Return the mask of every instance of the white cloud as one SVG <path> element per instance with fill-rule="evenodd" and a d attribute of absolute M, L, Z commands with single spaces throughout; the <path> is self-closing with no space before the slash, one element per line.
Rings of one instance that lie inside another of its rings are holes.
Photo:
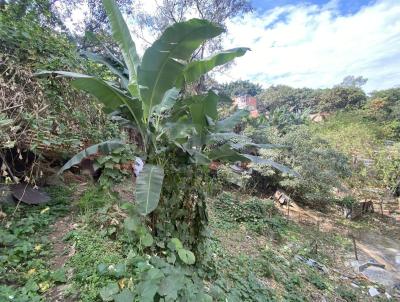
<path fill-rule="evenodd" d="M 365 87 L 367 91 L 392 87 L 400 84 L 400 0 L 385 0 L 363 7 L 356 13 L 352 15 L 340 16 L 335 0 L 322 7 L 302 4 L 278 7 L 266 12 L 261 15 L 254 13 L 247 14 L 241 19 L 234 19 L 228 23 L 228 35 L 224 43 L 226 48 L 241 46 L 248 46 L 253 50 L 237 60 L 235 65 L 231 69 L 216 78 L 222 81 L 229 81 L 233 79 L 248 79 L 267 86 L 274 84 L 285 84 L 297 87 L 330 87 L 340 82 L 347 75 L 361 75 L 370 79 Z"/>

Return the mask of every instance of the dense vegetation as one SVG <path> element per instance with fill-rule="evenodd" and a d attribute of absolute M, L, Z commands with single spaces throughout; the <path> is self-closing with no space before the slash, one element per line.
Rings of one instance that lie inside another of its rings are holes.
<path fill-rule="evenodd" d="M 140 57 L 122 14 L 126 1 L 103 0 L 104 6 L 88 1 L 97 21 L 88 20 L 84 28 L 93 30 L 80 37 L 68 31 L 51 0 L 0 3 L 0 222 L 0 301 L 55 301 L 60 298 L 69 301 L 310 301 L 321 299 L 347 301 L 368 301 L 365 289 L 371 284 L 364 280 L 354 287 L 335 270 L 336 265 L 344 263 L 353 246 L 346 233 L 366 228 L 383 228 L 374 215 L 361 222 L 349 222 L 339 217 L 333 233 L 321 230 L 320 221 L 329 220 L 343 209 L 353 209 L 363 200 L 393 200 L 400 192 L 400 87 L 366 94 L 361 87 L 367 79 L 350 76 L 334 87 L 323 89 L 297 88 L 281 85 L 265 88 L 249 81 L 239 81 L 223 84 L 215 83 L 208 72 L 246 54 L 248 48 L 237 48 L 218 52 L 205 59 L 197 50 L 214 50 L 225 28 L 211 20 L 194 19 L 178 22 L 166 21 L 158 38 Z M 33 206 L 12 203 L 4 195 L 9 184 L 19 182 L 45 187 L 52 200 L 45 205 Z M 298 205 L 310 209 L 322 217 L 317 223 L 309 225 L 290 220 L 290 208 L 287 213 L 272 198 L 279 189 Z M 247 109 L 239 110 L 232 103 L 232 96 L 256 96 L 259 117 L 250 117 Z M 236 12 L 249 10 L 247 1 L 233 1 Z M 312 122 L 311 117 L 322 113 L 323 122 Z M 98 27 L 93 25 L 102 20 L 108 24 Z M 319 265 L 309 265 L 308 259 L 316 260 Z M 333 269 L 329 275 L 325 270 L 326 266 Z"/>

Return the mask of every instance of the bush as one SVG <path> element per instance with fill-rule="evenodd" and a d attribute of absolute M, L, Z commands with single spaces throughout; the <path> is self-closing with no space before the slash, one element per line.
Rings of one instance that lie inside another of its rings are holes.
<path fill-rule="evenodd" d="M 298 201 L 309 204 L 317 204 L 321 205 L 333 200 L 333 189 L 340 186 L 342 179 L 351 175 L 347 157 L 331 148 L 329 144 L 316 136 L 305 126 L 299 126 L 294 130 L 281 137 L 277 136 L 271 142 L 285 146 L 288 148 L 265 150 L 261 151 L 261 156 L 274 160 L 292 168 L 301 175 L 298 178 L 288 177 L 268 167 L 254 167 L 264 178 L 265 183 L 274 183 L 278 186 L 282 187 L 294 198 Z"/>
<path fill-rule="evenodd" d="M 35 14 L 28 14 L 18 19 L 11 8 L 0 12 L 0 71 L 1 75 L 0 80 L 0 112 L 0 144 L 5 148 L 30 149 L 38 155 L 42 154 L 53 159 L 59 159 L 63 156 L 75 153 L 88 144 L 120 136 L 120 132 L 114 123 L 110 122 L 99 106 L 94 106 L 94 99 L 70 87 L 67 80 L 55 80 L 51 78 L 45 79 L 36 77 L 34 73 L 42 69 L 63 69 L 79 71 L 88 70 L 96 74 L 103 71 L 97 64 L 89 63 L 78 55 L 76 45 L 70 42 L 66 36 L 43 24 Z M 39 175 L 45 169 L 39 168 L 41 172 L 33 175 Z M 26 171 L 27 175 L 31 175 L 30 171 Z"/>

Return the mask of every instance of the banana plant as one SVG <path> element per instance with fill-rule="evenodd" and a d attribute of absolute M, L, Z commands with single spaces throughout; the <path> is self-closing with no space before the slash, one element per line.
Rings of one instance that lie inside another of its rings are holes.
<path fill-rule="evenodd" d="M 217 105 L 221 97 L 212 90 L 196 95 L 188 95 L 185 88 L 213 69 L 245 54 L 250 49 L 243 47 L 226 50 L 202 60 L 191 61 L 193 53 L 207 40 L 216 37 L 224 31 L 222 27 L 206 20 L 194 19 L 172 25 L 145 51 L 140 59 L 126 23 L 114 0 L 102 0 L 111 25 L 112 35 L 119 46 L 123 57 L 126 70 L 118 69 L 99 56 L 90 56 L 95 60 L 111 68 L 110 70 L 119 78 L 119 83 L 107 81 L 94 76 L 62 71 L 46 71 L 39 74 L 50 74 L 73 78 L 72 85 L 93 95 L 103 106 L 105 112 L 119 115 L 137 129 L 141 136 L 143 144 L 139 156 L 145 163 L 144 168 L 138 176 L 136 186 L 136 201 L 138 213 L 146 216 L 157 208 L 162 190 L 166 167 L 171 161 L 171 156 L 179 156 L 179 165 L 207 165 L 212 161 L 230 162 L 239 161 L 254 161 L 260 164 L 267 164 L 288 173 L 292 172 L 284 166 L 256 156 L 239 153 L 240 146 L 230 142 L 239 135 L 232 132 L 235 125 L 248 115 L 248 111 L 239 111 L 224 120 L 218 120 Z M 115 146 L 120 146 L 119 142 L 103 143 L 92 149 L 110 150 Z M 85 152 L 81 152 L 63 167 L 67 169 L 81 159 Z M 272 147 L 253 144 L 252 147 Z"/>

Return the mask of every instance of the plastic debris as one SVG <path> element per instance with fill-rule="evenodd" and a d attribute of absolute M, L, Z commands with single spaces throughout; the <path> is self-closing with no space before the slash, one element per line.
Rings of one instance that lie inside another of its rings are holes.
<path fill-rule="evenodd" d="M 20 183 L 22 184 L 17 184 L 12 186 L 12 194 L 15 199 L 24 203 L 33 205 L 38 204 L 46 203 L 50 201 L 50 199 L 49 195 L 45 192 L 39 189 L 36 189 L 31 186 L 27 184 L 24 184 Z"/>
<path fill-rule="evenodd" d="M 370 287 L 368 291 L 371 297 L 372 297 L 376 296 L 380 294 L 378 290 L 376 288 L 372 287 Z"/>

